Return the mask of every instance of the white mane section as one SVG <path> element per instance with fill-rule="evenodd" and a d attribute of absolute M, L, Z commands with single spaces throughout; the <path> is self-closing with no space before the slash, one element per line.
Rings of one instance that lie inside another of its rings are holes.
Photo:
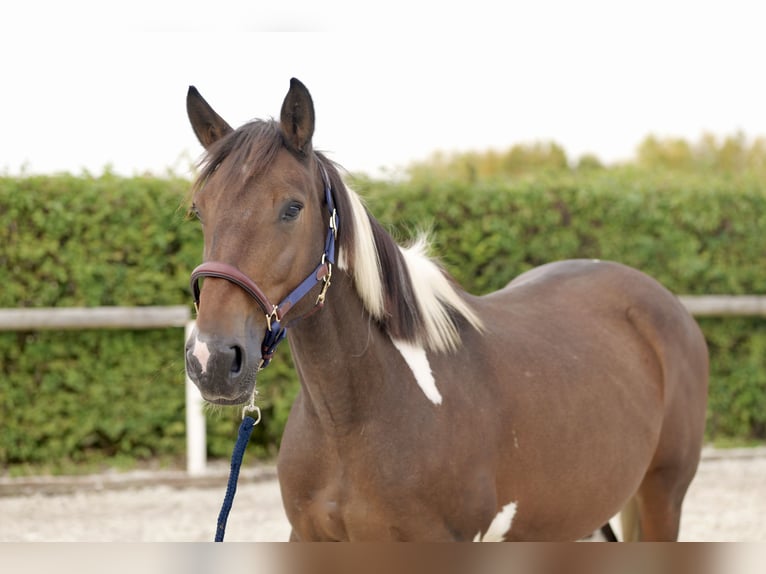
<path fill-rule="evenodd" d="M 426 236 L 420 236 L 410 248 L 399 247 L 409 274 L 419 311 L 424 323 L 424 337 L 415 342 L 427 349 L 438 352 L 454 351 L 460 346 L 460 335 L 451 317 L 451 313 L 456 313 L 464 318 L 477 330 L 484 330 L 481 320 L 460 296 L 437 264 L 427 256 L 428 244 Z M 385 306 L 380 262 L 368 213 L 360 197 L 353 190 L 347 189 L 353 213 L 355 235 L 353 260 L 354 270 L 349 270 L 349 259 L 341 248 L 338 255 L 338 268 L 352 272 L 356 289 L 368 312 L 376 319 L 383 319 L 385 312 Z"/>
<path fill-rule="evenodd" d="M 426 237 L 421 235 L 412 246 L 405 248 L 400 247 L 413 285 L 418 306 L 425 323 L 426 340 L 422 342 L 426 347 L 435 351 L 443 352 L 456 350 L 460 343 L 460 336 L 455 325 L 450 316 L 450 307 L 462 316 L 477 330 L 482 330 L 481 320 L 458 294 L 439 266 L 427 255 L 428 245 Z"/>
<path fill-rule="evenodd" d="M 385 309 L 381 276 L 381 269 L 374 238 L 367 211 L 360 197 L 348 187 L 347 189 L 353 213 L 353 221 L 355 237 L 353 258 L 354 264 L 353 276 L 356 289 L 367 311 L 376 319 L 382 319 Z M 338 256 L 338 266 L 341 270 L 349 271 L 347 258 L 343 249 L 339 249 Z"/>

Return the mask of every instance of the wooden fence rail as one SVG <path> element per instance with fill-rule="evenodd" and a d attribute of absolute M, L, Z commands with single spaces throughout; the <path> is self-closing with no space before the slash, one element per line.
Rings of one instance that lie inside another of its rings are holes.
<path fill-rule="evenodd" d="M 80 308 L 21 308 L 0 310 L 0 331 L 59 330 L 102 329 L 146 329 L 170 327 L 184 327 L 191 318 L 189 306 L 152 306 L 150 307 L 102 307 Z"/>
<path fill-rule="evenodd" d="M 696 316 L 757 316 L 766 317 L 766 296 L 758 295 L 731 296 L 725 295 L 706 295 L 704 296 L 680 296 L 679 298 L 690 313 Z"/>
<path fill-rule="evenodd" d="M 106 307 L 84 308 L 38 308 L 0 309 L 0 331 L 99 329 L 144 329 L 174 327 L 184 327 L 186 339 L 193 328 L 189 306 L 171 306 L 167 307 Z M 194 475 L 204 474 L 206 468 L 206 425 L 201 395 L 187 376 L 185 393 L 186 411 L 187 473 Z M 681 303 L 695 316 L 755 316 L 766 317 L 766 296 L 736 296 L 680 296 Z"/>
<path fill-rule="evenodd" d="M 147 329 L 169 327 L 184 327 L 191 319 L 189 306 L 152 306 L 150 307 L 102 307 L 80 308 L 34 308 L 0 309 L 0 331 L 55 330 L 99 329 Z M 688 310 L 695 316 L 759 316 L 766 317 L 766 295 L 752 295 L 738 296 L 718 295 L 688 296 L 678 297 Z"/>

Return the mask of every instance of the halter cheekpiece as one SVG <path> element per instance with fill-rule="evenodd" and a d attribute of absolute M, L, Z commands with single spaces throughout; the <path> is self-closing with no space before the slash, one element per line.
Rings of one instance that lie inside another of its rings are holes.
<path fill-rule="evenodd" d="M 201 289 L 199 282 L 202 277 L 211 277 L 225 279 L 238 286 L 257 302 L 266 317 L 267 330 L 262 343 L 259 370 L 266 367 L 270 362 L 279 343 L 286 337 L 288 326 L 303 317 L 293 319 L 283 325 L 283 319 L 290 309 L 311 291 L 318 282 L 323 284 L 313 309 L 305 317 L 317 311 L 323 306 L 327 291 L 331 283 L 332 269 L 335 262 L 335 247 L 339 225 L 339 220 L 332 192 L 332 187 L 325 168 L 319 160 L 318 163 L 324 186 L 326 204 L 329 215 L 329 223 L 324 250 L 320 263 L 306 278 L 277 305 L 272 304 L 261 288 L 245 274 L 234 266 L 225 263 L 212 261 L 202 263 L 192 271 L 190 281 L 196 311 L 199 311 Z"/>

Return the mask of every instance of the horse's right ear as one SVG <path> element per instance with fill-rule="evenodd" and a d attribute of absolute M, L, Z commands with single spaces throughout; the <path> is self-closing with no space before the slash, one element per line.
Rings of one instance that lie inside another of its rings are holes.
<path fill-rule="evenodd" d="M 312 146 L 311 142 L 314 130 L 315 116 L 313 102 L 308 90 L 305 85 L 293 77 L 290 82 L 290 88 L 282 104 L 280 120 L 282 131 L 285 137 L 285 141 L 290 148 L 303 155 L 309 155 Z"/>
<path fill-rule="evenodd" d="M 190 86 L 187 95 L 186 103 L 188 116 L 195 134 L 202 145 L 207 149 L 214 143 L 229 133 L 233 131 L 230 125 L 218 115 L 200 94 L 194 86 Z"/>

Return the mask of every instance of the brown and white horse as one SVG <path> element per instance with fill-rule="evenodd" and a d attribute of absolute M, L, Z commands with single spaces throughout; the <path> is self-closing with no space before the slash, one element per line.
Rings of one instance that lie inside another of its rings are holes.
<path fill-rule="evenodd" d="M 206 400 L 220 404 L 243 404 L 252 398 L 258 373 L 287 331 L 301 385 L 281 442 L 277 470 L 293 540 L 572 540 L 587 536 L 627 506 L 625 536 L 642 540 L 676 540 L 683 498 L 698 466 L 705 421 L 708 369 L 707 347 L 699 328 L 674 295 L 640 271 L 612 262 L 573 260 L 551 263 L 525 273 L 501 290 L 478 298 L 463 291 L 428 254 L 424 241 L 405 249 L 396 244 L 342 180 L 334 164 L 313 150 L 314 108 L 308 90 L 293 79 L 278 121 L 254 121 L 234 130 L 190 87 L 186 105 L 194 132 L 207 151 L 192 203 L 204 229 L 204 262 L 192 275 L 198 307 L 197 327 L 187 342 L 186 369 Z"/>

